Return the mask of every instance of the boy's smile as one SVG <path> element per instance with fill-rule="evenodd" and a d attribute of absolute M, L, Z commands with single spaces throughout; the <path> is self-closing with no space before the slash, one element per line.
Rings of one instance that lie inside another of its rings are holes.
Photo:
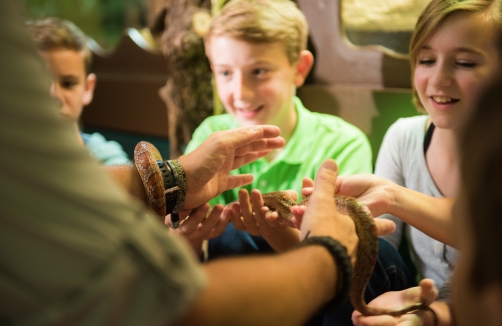
<path fill-rule="evenodd" d="M 234 116 L 240 125 L 270 124 L 278 126 L 282 130 L 284 137 L 292 133 L 296 125 L 296 112 L 294 108 L 293 98 L 297 87 L 303 83 L 303 78 L 299 84 L 297 65 L 289 62 L 284 46 L 279 43 L 251 43 L 226 35 L 213 35 L 209 43 L 208 53 L 215 76 L 219 96 L 228 113 Z"/>

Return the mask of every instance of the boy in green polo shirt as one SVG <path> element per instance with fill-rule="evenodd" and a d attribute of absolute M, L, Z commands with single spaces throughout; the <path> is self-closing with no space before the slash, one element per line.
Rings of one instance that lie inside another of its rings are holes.
<path fill-rule="evenodd" d="M 372 153 L 368 139 L 359 129 L 336 116 L 311 112 L 305 108 L 299 98 L 295 96 L 296 88 L 302 86 L 313 64 L 313 54 L 306 49 L 308 29 L 305 17 L 291 0 L 264 1 L 260 0 L 235 0 L 229 2 L 213 20 L 205 40 L 206 52 L 215 76 L 219 96 L 228 114 L 209 117 L 196 130 L 185 152 L 192 151 L 213 132 L 247 125 L 270 124 L 280 127 L 282 136 L 287 141 L 284 149 L 271 153 L 266 157 L 232 172 L 236 174 L 250 173 L 254 175 L 254 182 L 245 189 L 257 189 L 263 193 L 279 190 L 292 189 L 300 193 L 304 176 L 312 178 L 325 158 L 332 158 L 337 161 L 341 174 L 372 173 Z M 227 255 L 288 249 L 299 241 L 297 230 L 292 228 L 280 228 L 263 232 L 248 224 L 242 223 L 234 217 L 221 236 L 209 241 L 209 258 Z M 239 199 L 238 189 L 228 191 L 212 200 L 211 204 L 228 204 Z M 242 213 L 245 219 L 251 214 L 244 206 L 250 201 L 247 191 L 240 191 Z M 253 235 L 263 235 L 272 247 L 262 237 Z"/>

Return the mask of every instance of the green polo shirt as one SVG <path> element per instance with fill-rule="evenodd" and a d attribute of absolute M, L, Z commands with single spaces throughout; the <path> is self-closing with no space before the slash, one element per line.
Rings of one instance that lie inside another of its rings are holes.
<path fill-rule="evenodd" d="M 292 189 L 300 193 L 303 177 L 314 178 L 317 171 L 324 160 L 328 158 L 336 159 L 341 174 L 372 173 L 372 153 L 369 141 L 364 133 L 356 127 L 335 116 L 331 115 L 311 112 L 305 108 L 299 98 L 295 97 L 294 101 L 298 117 L 297 125 L 290 139 L 284 148 L 273 161 L 268 162 L 263 158 L 233 171 L 232 174 L 240 174 L 249 173 L 254 175 L 254 181 L 244 188 L 249 190 L 258 189 L 263 193 L 280 190 Z M 228 114 L 208 117 L 196 130 L 186 150 L 187 154 L 198 146 L 214 132 L 240 127 L 234 117 Z M 213 199 L 210 204 L 220 203 L 225 204 L 238 199 L 238 189 L 232 189 Z"/>

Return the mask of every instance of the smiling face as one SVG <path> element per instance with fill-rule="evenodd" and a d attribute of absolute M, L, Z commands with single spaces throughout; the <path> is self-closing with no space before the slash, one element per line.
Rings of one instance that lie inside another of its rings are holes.
<path fill-rule="evenodd" d="M 67 49 L 55 49 L 57 50 L 43 51 L 40 53 L 53 77 L 50 91 L 52 96 L 61 100 L 61 112 L 63 117 L 71 121 L 78 121 L 82 112 L 84 106 L 88 104 L 92 101 L 96 78 L 94 74 L 87 75 L 85 67 L 85 56 L 83 52 Z"/>
<path fill-rule="evenodd" d="M 493 23 L 479 15 L 462 12 L 458 12 L 451 15 L 439 26 L 437 30 L 422 46 L 418 54 L 415 66 L 414 83 L 420 101 L 436 126 L 446 129 L 457 129 L 462 127 L 469 113 L 471 105 L 480 86 L 489 79 L 498 66 L 498 55 L 495 40 L 495 29 Z"/>
<path fill-rule="evenodd" d="M 293 99 L 297 87 L 302 85 L 312 64 L 305 61 L 308 50 L 302 53 L 298 62 L 293 64 L 289 62 L 284 46 L 280 43 L 251 43 L 226 35 L 214 35 L 208 43 L 208 53 L 215 76 L 219 96 L 228 113 L 234 116 L 241 126 L 261 124 L 270 124 L 278 126 L 284 132 L 293 130 L 296 124 L 296 117 Z"/>

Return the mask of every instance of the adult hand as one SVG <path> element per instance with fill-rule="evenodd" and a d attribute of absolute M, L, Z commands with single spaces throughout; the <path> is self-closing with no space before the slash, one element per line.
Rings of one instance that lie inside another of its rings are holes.
<path fill-rule="evenodd" d="M 436 298 L 438 292 L 432 279 L 423 279 L 419 284 L 419 286 L 400 291 L 388 292 L 381 295 L 370 302 L 369 306 L 385 308 L 399 307 L 421 302 L 429 306 Z M 386 315 L 382 316 L 362 316 L 358 311 L 354 311 L 352 317 L 353 325 L 366 326 L 389 325 L 387 326 L 400 325 L 415 326 L 423 325 L 423 319 L 426 313 L 425 311 L 417 311 L 398 316 L 390 316 Z"/>
<path fill-rule="evenodd" d="M 372 174 L 365 173 L 361 174 L 339 176 L 337 180 L 335 194 L 353 197 L 368 207 L 374 217 L 377 217 L 388 212 L 390 206 L 392 201 L 390 189 L 398 185 L 389 180 Z M 306 178 L 304 181 L 304 186 L 301 193 L 306 196 L 312 192 L 313 183 L 311 179 Z"/>
<path fill-rule="evenodd" d="M 356 234 L 355 225 L 351 218 L 338 213 L 336 207 L 336 203 L 333 198 L 335 190 L 338 168 L 334 160 L 330 159 L 324 161 L 317 173 L 314 184 L 314 188 L 301 223 L 301 238 L 304 239 L 307 235 L 312 236 L 329 236 L 337 240 L 346 247 L 349 255 L 352 259 L 353 264 L 355 261 L 355 255 L 359 239 Z"/>
<path fill-rule="evenodd" d="M 231 176 L 230 171 L 267 155 L 271 150 L 283 147 L 285 142 L 283 138 L 279 137 L 280 129 L 274 126 L 251 126 L 222 131 L 213 133 L 194 151 L 177 159 L 185 170 L 186 184 L 186 192 L 184 209 L 192 209 L 201 205 L 226 190 L 251 183 L 253 179 L 252 174 L 244 174 Z"/>
<path fill-rule="evenodd" d="M 389 180 L 370 174 L 356 174 L 358 175 L 338 176 L 336 181 L 335 194 L 353 197 L 367 206 L 370 210 L 373 216 L 379 216 L 386 213 L 391 201 L 390 196 L 389 187 L 397 186 Z M 392 220 L 374 218 L 378 235 L 383 236 L 395 232 L 395 224 Z M 306 209 L 304 206 L 296 206 L 292 208 L 292 212 L 295 216 L 294 224 L 299 227 Z M 303 178 L 302 196 L 308 196 L 312 194 L 314 188 L 314 182 L 309 178 Z"/>

